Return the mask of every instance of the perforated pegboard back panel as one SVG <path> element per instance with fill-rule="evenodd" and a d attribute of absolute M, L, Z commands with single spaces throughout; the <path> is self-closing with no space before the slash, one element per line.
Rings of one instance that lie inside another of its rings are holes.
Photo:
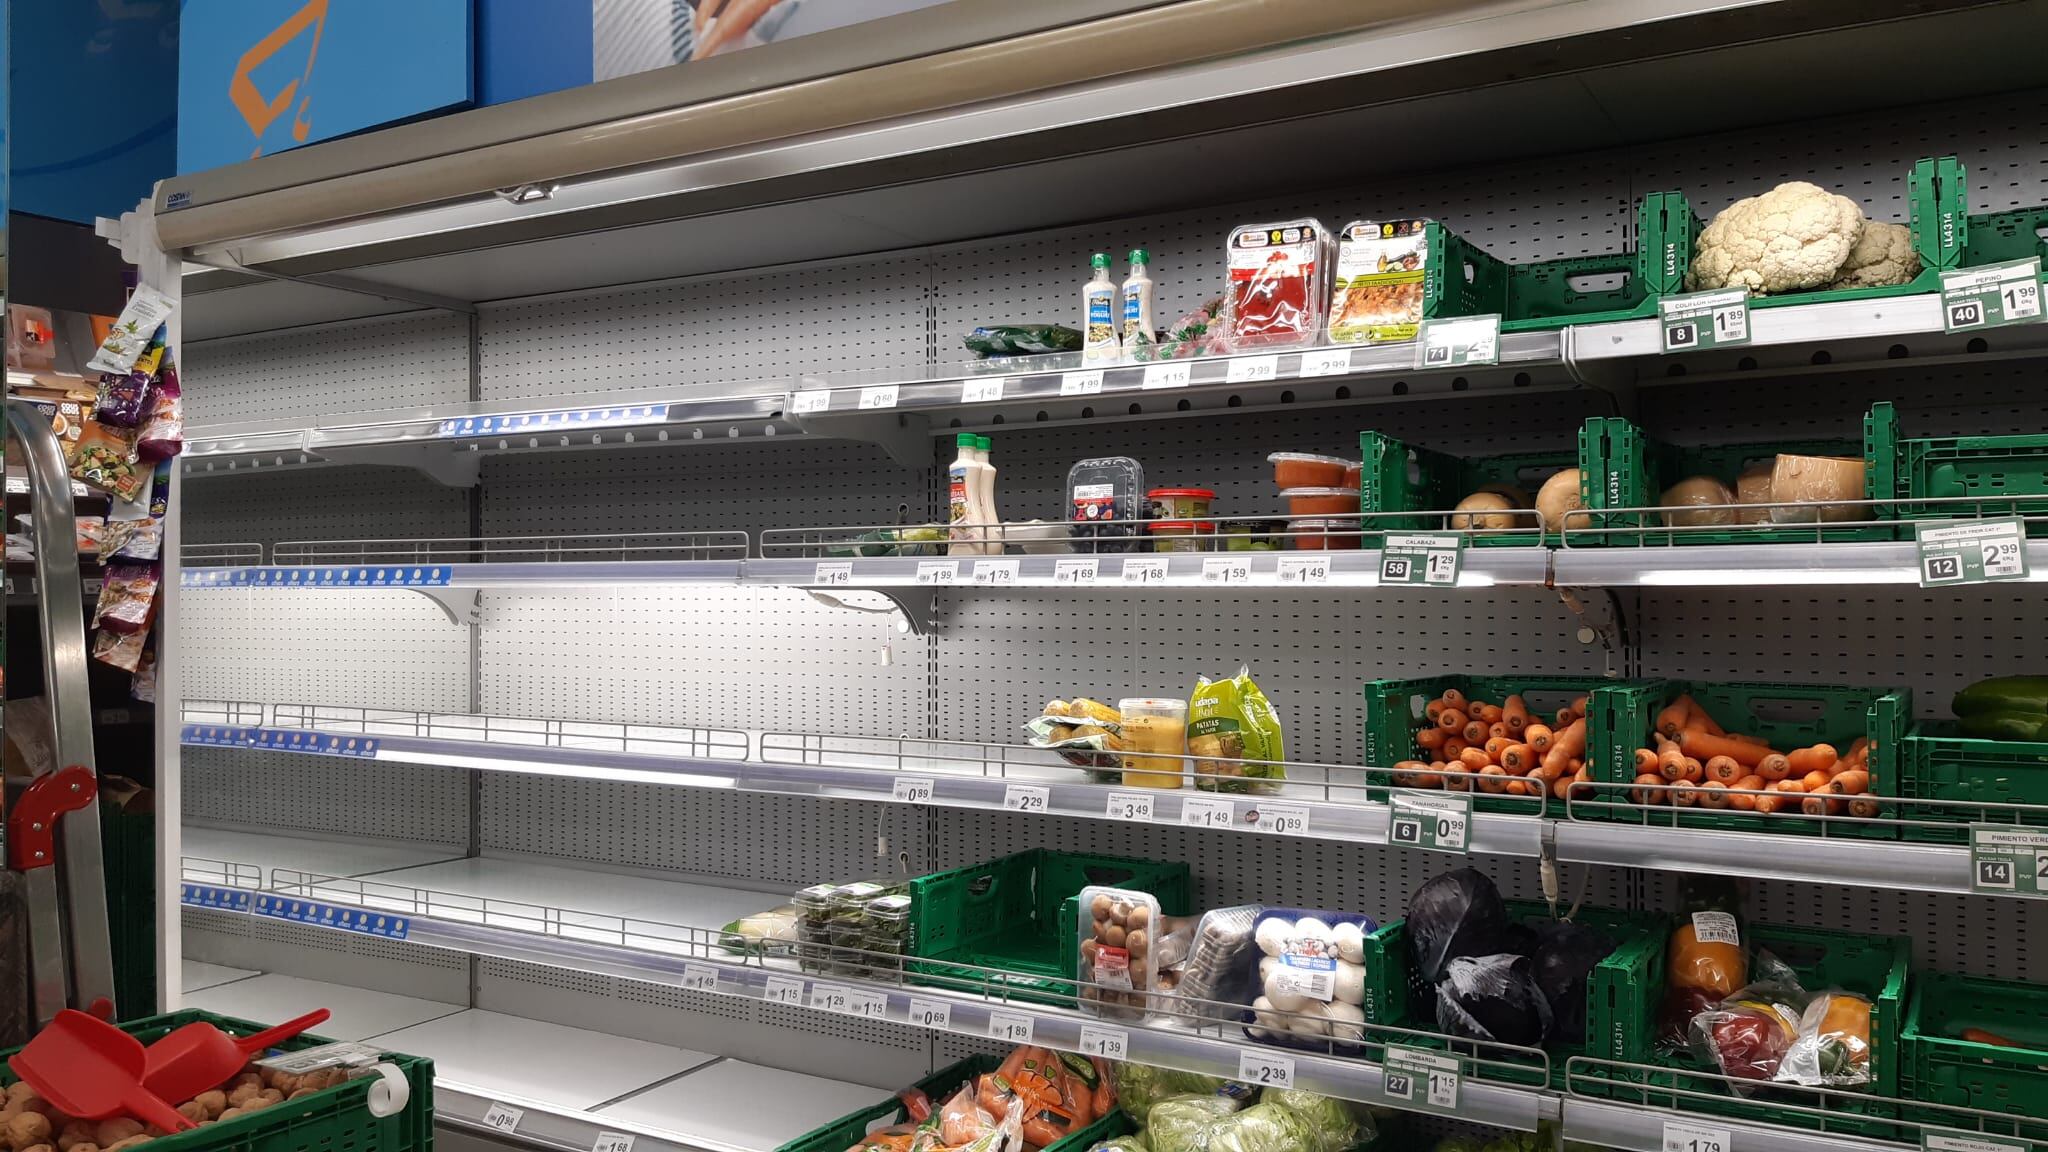
<path fill-rule="evenodd" d="M 395 839 L 411 844 L 438 844 L 460 851 L 467 846 L 470 826 L 468 774 L 461 769 L 412 763 L 348 762 L 279 753 L 195 747 L 182 750 L 185 819 Z"/>
<path fill-rule="evenodd" d="M 897 805 L 819 799 L 812 797 L 747 794 L 534 776 L 492 775 L 482 797 L 480 848 L 752 882 L 770 892 L 793 891 L 828 878 L 839 880 L 929 872 L 923 810 Z M 764 908 L 783 902 L 770 894 Z"/>
<path fill-rule="evenodd" d="M 188 908 L 182 910 L 182 939 L 186 958 L 238 968 L 281 972 L 298 977 L 459 1004 L 469 1002 L 470 959 L 461 953 L 234 913 Z"/>
<path fill-rule="evenodd" d="M 439 605 L 418 593 L 395 590 L 296 590 L 215 588 L 182 597 L 172 640 L 182 659 L 183 692 L 188 699 L 250 700 L 266 703 L 332 703 L 429 711 L 467 711 L 471 707 L 468 629 L 453 624 Z"/>
<path fill-rule="evenodd" d="M 454 313 L 431 311 L 397 317 L 323 325 L 191 343 L 182 348 L 187 420 L 196 425 L 311 418 L 330 413 L 356 413 L 462 403 L 469 399 L 468 317 Z"/>
<path fill-rule="evenodd" d="M 481 629 L 481 707 L 490 714 L 664 724 L 922 737 L 926 734 L 927 646 L 923 637 L 898 633 L 894 615 L 828 607 L 798 589 L 736 588 L 650 588 L 488 597 Z"/>
<path fill-rule="evenodd" d="M 553 396 L 568 392 L 725 384 L 812 372 L 920 363 L 926 355 L 926 305 L 930 280 L 923 260 L 913 256 L 896 256 L 766 272 L 713 277 L 488 307 L 480 315 L 482 390 L 484 400 Z"/>
<path fill-rule="evenodd" d="M 305 471 L 274 471 L 255 477 L 202 478 L 183 484 L 185 541 L 190 544 L 261 543 L 267 546 L 282 540 L 426 538 L 468 537 L 468 491 L 443 486 L 410 469 L 353 466 Z"/>
<path fill-rule="evenodd" d="M 670 986 L 489 958 L 478 964 L 475 1006 L 584 1029 L 723 1055 L 790 1071 L 872 1086 L 884 1094 L 920 1078 L 929 1071 L 931 1043 L 922 1029 L 746 999 L 683 990 Z"/>

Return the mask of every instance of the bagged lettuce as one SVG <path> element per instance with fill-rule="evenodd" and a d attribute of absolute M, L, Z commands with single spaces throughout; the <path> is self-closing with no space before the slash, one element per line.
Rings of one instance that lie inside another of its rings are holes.
<path fill-rule="evenodd" d="M 1370 1142 L 1377 1134 L 1369 1118 L 1361 1121 L 1362 1107 L 1345 1101 L 1300 1089 L 1268 1088 L 1262 1094 L 1259 1102 L 1286 1108 L 1301 1118 L 1314 1133 L 1309 1152 L 1344 1152 L 1355 1145 Z"/>
<path fill-rule="evenodd" d="M 1153 1107 L 1172 1098 L 1207 1096 L 1220 1098 L 1227 1103 L 1226 1110 L 1233 1110 L 1248 1101 L 1255 1091 L 1249 1085 L 1201 1074 L 1134 1063 L 1121 1063 L 1114 1066 L 1114 1077 L 1118 1104 L 1141 1128 L 1148 1124 Z"/>
<path fill-rule="evenodd" d="M 1284 775 L 1284 748 L 1279 720 L 1269 701 L 1249 675 L 1249 668 L 1241 668 L 1237 676 L 1224 680 L 1199 679 L 1188 705 L 1187 742 L 1199 788 L 1210 791 L 1276 795 Z"/>

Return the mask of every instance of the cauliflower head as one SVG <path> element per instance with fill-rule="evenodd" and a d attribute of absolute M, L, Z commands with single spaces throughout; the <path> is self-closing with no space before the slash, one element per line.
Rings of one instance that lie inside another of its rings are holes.
<path fill-rule="evenodd" d="M 1822 287 L 1835 279 L 1866 231 L 1864 217 L 1854 201 L 1803 181 L 1787 182 L 1761 195 L 1740 200 L 1714 216 L 1699 236 L 1687 282 L 1688 289 L 1744 288 L 1764 295 Z"/>
<path fill-rule="evenodd" d="M 1901 285 L 1912 281 L 1922 271 L 1922 262 L 1914 249 L 1911 229 L 1905 225 L 1867 221 L 1862 237 L 1828 287 L 1833 288 L 1862 288 Z"/>

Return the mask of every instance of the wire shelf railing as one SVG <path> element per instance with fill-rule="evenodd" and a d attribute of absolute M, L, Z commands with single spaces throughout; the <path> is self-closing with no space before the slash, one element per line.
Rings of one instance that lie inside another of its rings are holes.
<path fill-rule="evenodd" d="M 595 563 L 643 561 L 742 560 L 748 555 L 752 540 L 745 530 L 721 530 L 508 537 L 473 537 L 283 541 L 271 547 L 273 564 L 299 566 L 377 564 L 542 563 Z"/>
<path fill-rule="evenodd" d="M 1859 834 L 1874 829 L 1919 829 L 1961 838 L 1966 825 L 1974 823 L 2021 824 L 2048 828 L 2048 805 L 1978 800 L 1952 800 L 1882 795 L 1868 792 L 1853 794 L 1791 792 L 1774 789 L 1704 788 L 1700 783 L 1588 781 L 1570 783 L 1561 808 L 1564 819 L 1655 828 L 1683 828 L 1704 823 L 1686 818 L 1694 814 L 1765 832 L 1812 831 L 1823 837 L 1869 839 Z M 1953 813 L 1953 819 L 1932 818 L 1934 812 Z"/>

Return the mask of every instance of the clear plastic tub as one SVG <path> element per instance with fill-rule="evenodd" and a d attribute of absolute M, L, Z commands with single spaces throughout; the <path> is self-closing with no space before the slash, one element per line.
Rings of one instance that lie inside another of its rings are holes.
<path fill-rule="evenodd" d="M 1148 494 L 1152 518 L 1157 520 L 1208 519 L 1215 494 L 1213 490 L 1198 488 L 1154 488 Z"/>
<path fill-rule="evenodd" d="M 1273 464 L 1275 484 L 1282 490 L 1304 487 L 1324 487 L 1343 486 L 1347 469 L 1362 468 L 1342 458 L 1317 454 L 1293 452 L 1277 452 L 1269 455 L 1268 460 Z M 1351 487 L 1356 487 L 1356 475 Z"/>
<path fill-rule="evenodd" d="M 1147 519 L 1149 510 L 1142 464 L 1129 457 L 1104 457 L 1080 461 L 1070 468 L 1067 487 L 1074 552 L 1089 553 L 1125 553 L 1142 549 L 1138 522 Z M 1130 521 L 1113 525 L 1104 521 Z"/>
<path fill-rule="evenodd" d="M 1289 503 L 1289 515 L 1299 517 L 1336 516 L 1355 514 L 1360 511 L 1360 495 L 1357 488 L 1327 487 L 1304 487 L 1284 489 L 1281 494 Z"/>
<path fill-rule="evenodd" d="M 1360 548 L 1359 523 L 1348 520 L 1303 519 L 1290 521 L 1288 527 L 1295 549 L 1316 551 L 1354 549 Z"/>
<path fill-rule="evenodd" d="M 1185 752 L 1186 701 L 1175 698 L 1125 698 L 1118 704 L 1124 720 L 1121 735 L 1124 742 L 1123 783 L 1128 786 L 1175 789 L 1184 787 L 1186 764 L 1182 757 Z"/>
<path fill-rule="evenodd" d="M 1151 539 L 1151 551 L 1158 553 L 1197 553 L 1213 550 L 1214 540 L 1209 525 L 1183 521 L 1155 521 L 1145 525 Z"/>
<path fill-rule="evenodd" d="M 1232 351 L 1301 346 L 1318 340 L 1329 295 L 1334 244 L 1321 222 L 1306 218 L 1278 223 L 1246 225 L 1232 230 L 1227 242 L 1227 277 L 1224 313 L 1225 342 Z"/>
<path fill-rule="evenodd" d="M 1283 520 L 1236 520 L 1223 522 L 1220 527 L 1221 546 L 1223 551 L 1238 552 L 1277 551 L 1284 547 L 1286 526 Z"/>
<path fill-rule="evenodd" d="M 1157 899 L 1145 892 L 1088 885 L 1079 893 L 1077 933 L 1078 947 L 1077 979 L 1083 986 L 1083 999 L 1093 1003 L 1102 1016 L 1126 1019 L 1142 1019 L 1158 983 L 1160 954 L 1156 944 L 1164 919 Z"/>

